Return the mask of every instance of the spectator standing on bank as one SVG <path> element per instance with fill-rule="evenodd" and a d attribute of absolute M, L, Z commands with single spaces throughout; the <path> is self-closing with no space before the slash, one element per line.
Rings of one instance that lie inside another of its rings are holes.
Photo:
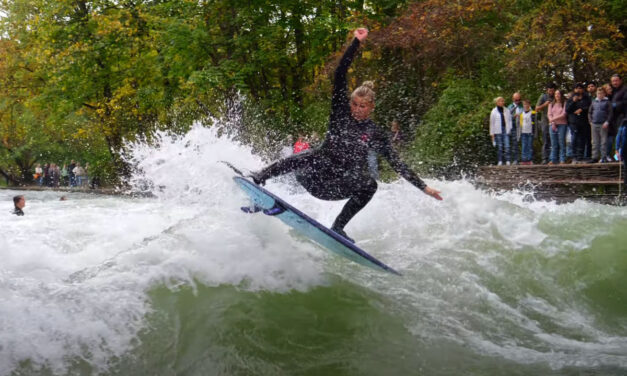
<path fill-rule="evenodd" d="M 49 186 L 50 182 L 50 173 L 49 169 L 50 167 L 49 163 L 46 163 L 43 168 L 43 174 L 42 185 L 46 187 Z"/>
<path fill-rule="evenodd" d="M 596 98 L 597 90 L 598 88 L 596 82 L 592 81 L 588 81 L 586 84 L 586 89 L 591 101 L 595 98 Z"/>
<path fill-rule="evenodd" d="M 608 135 L 611 141 L 615 135 L 616 136 L 618 129 L 622 126 L 625 115 L 627 103 L 627 88 L 624 86 L 621 75 L 615 74 L 611 78 L 611 82 L 613 95 L 611 101 L 612 110 L 608 121 L 610 128 Z M 608 147 L 608 155 L 612 156 L 612 142 Z"/>
<path fill-rule="evenodd" d="M 80 187 L 81 186 L 83 185 L 84 175 L 85 177 L 85 172 L 84 168 L 79 164 L 81 163 L 77 161 L 76 166 L 73 170 L 74 176 L 75 174 L 76 185 Z"/>
<path fill-rule="evenodd" d="M 76 169 L 76 164 L 74 160 L 71 160 L 70 164 L 68 167 L 68 171 L 69 181 L 70 187 L 76 186 L 76 177 L 74 171 L 75 167 Z"/>
<path fill-rule="evenodd" d="M 611 85 L 609 84 L 604 84 L 602 87 L 604 90 L 606 94 L 606 96 L 611 102 L 613 95 L 613 90 Z"/>
<path fill-rule="evenodd" d="M 62 168 L 60 172 L 61 178 L 61 185 L 66 186 L 70 185 L 69 184 L 69 175 L 68 171 L 67 164 L 64 163 Z"/>
<path fill-rule="evenodd" d="M 536 113 L 531 108 L 530 100 L 526 99 L 522 101 L 523 105 L 523 110 L 517 117 L 517 124 L 520 134 L 522 146 L 521 159 L 521 164 L 526 165 L 531 165 L 533 156 L 533 139 L 536 129 Z"/>
<path fill-rule="evenodd" d="M 584 84 L 578 83 L 566 104 L 566 110 L 569 127 L 571 132 L 573 164 L 583 163 L 585 158 L 585 150 L 590 134 L 590 129 L 588 121 L 588 112 L 590 104 L 589 98 L 584 94 Z"/>
<path fill-rule="evenodd" d="M 55 174 L 54 163 L 50 163 L 48 169 L 48 181 L 46 185 L 48 187 L 53 187 L 55 178 Z"/>
<path fill-rule="evenodd" d="M 590 110 L 590 105 L 592 105 L 592 101 L 596 96 L 596 92 L 590 93 L 586 88 L 590 85 L 584 84 L 583 96 L 588 102 L 588 111 L 586 111 L 586 121 L 585 125 L 586 131 L 586 137 L 585 139 L 586 143 L 583 150 L 583 157 L 588 163 L 592 163 L 592 155 L 591 157 L 592 149 L 592 129 L 590 124 L 590 120 L 588 120 L 588 114 Z"/>
<path fill-rule="evenodd" d="M 510 156 L 509 149 L 509 137 L 512 127 L 512 120 L 510 112 L 505 107 L 505 101 L 503 97 L 499 97 L 495 99 L 496 106 L 492 111 L 490 115 L 490 134 L 493 144 L 497 150 L 497 165 L 503 165 L 503 161 L 505 161 L 508 166 L 510 164 L 509 157 Z"/>
<path fill-rule="evenodd" d="M 585 135 L 584 142 L 585 140 L 583 156 L 585 161 L 592 164 L 591 153 L 591 125 L 588 119 L 589 108 L 591 104 L 593 99 L 596 97 L 596 93 L 594 91 L 591 95 L 587 88 L 590 85 L 581 83 L 583 84 L 581 91 L 584 99 L 588 106 L 585 112 L 586 119 L 585 117 L 584 128 Z"/>
<path fill-rule="evenodd" d="M 61 177 L 61 171 L 58 165 L 57 164 L 53 164 L 53 171 L 54 171 L 53 175 L 52 186 L 55 187 L 59 187 L 59 185 Z"/>
<path fill-rule="evenodd" d="M 512 117 L 512 129 L 510 133 L 510 160 L 514 165 L 518 164 L 518 157 L 519 151 L 518 144 L 520 136 L 520 132 L 517 126 L 517 122 L 516 120 L 523 110 L 523 105 L 521 99 L 521 94 L 517 92 L 512 95 L 512 103 L 508 106 L 508 110 L 509 110 Z"/>
<path fill-rule="evenodd" d="M 38 184 L 40 187 L 43 183 L 43 170 L 40 163 L 38 163 L 36 164 L 35 173 L 33 177 Z"/>
<path fill-rule="evenodd" d="M 599 87 L 597 90 L 596 97 L 590 107 L 588 116 L 591 127 L 592 148 L 591 153 L 591 159 L 600 163 L 611 161 L 610 156 L 606 154 L 607 150 L 609 123 L 608 121 L 612 108 L 610 101 L 606 97 L 604 88 Z"/>
<path fill-rule="evenodd" d="M 554 97 L 556 86 L 553 82 L 546 85 L 545 91 L 538 100 L 536 106 L 536 113 L 539 119 L 540 131 L 542 138 L 542 163 L 545 164 L 549 161 L 551 150 L 551 144 L 550 127 L 548 119 L 548 107 Z"/>
<path fill-rule="evenodd" d="M 590 100 L 591 105 L 593 101 L 596 97 L 598 87 L 599 88 L 596 82 L 594 81 L 587 81 L 586 86 L 587 94 Z M 596 161 L 591 158 L 592 146 L 591 142 L 592 140 L 592 128 L 591 130 L 591 136 L 587 145 L 587 152 L 585 156 L 589 159 L 591 164 L 592 163 Z M 589 120 L 588 123 L 591 129 L 592 125 Z"/>
<path fill-rule="evenodd" d="M 565 109 L 565 101 L 560 91 L 556 90 L 554 94 L 554 100 L 549 104 L 548 111 L 548 116 L 549 124 L 551 127 L 551 162 L 548 164 L 557 164 L 559 159 L 559 163 L 564 164 L 566 161 L 566 147 L 567 115 Z"/>

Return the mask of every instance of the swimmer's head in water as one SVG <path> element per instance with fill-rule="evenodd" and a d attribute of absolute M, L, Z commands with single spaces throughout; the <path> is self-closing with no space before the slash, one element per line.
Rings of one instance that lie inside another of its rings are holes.
<path fill-rule="evenodd" d="M 25 200 L 24 196 L 20 195 L 13 197 L 13 200 L 15 207 L 21 209 L 25 207 Z"/>
<path fill-rule="evenodd" d="M 372 81 L 365 81 L 361 86 L 354 90 L 351 96 L 350 106 L 351 108 L 351 113 L 354 118 L 359 121 L 368 119 L 375 106 L 375 98 L 374 85 Z"/>

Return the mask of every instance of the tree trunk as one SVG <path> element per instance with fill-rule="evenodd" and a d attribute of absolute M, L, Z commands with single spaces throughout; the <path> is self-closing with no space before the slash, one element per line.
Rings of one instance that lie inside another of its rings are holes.
<path fill-rule="evenodd" d="M 299 12 L 295 12 L 292 16 L 291 22 L 293 26 L 296 51 L 296 62 L 292 72 L 292 99 L 298 106 L 302 107 L 303 103 L 303 98 L 302 91 L 304 78 L 304 65 L 306 59 L 304 41 L 304 29 L 301 20 L 301 15 Z"/>
<path fill-rule="evenodd" d="M 20 181 L 22 184 L 27 183 L 31 183 L 33 180 L 31 173 L 31 169 L 35 162 L 35 159 L 31 159 L 31 158 L 28 152 L 24 158 L 15 159 L 15 163 L 16 163 L 20 170 Z"/>
<path fill-rule="evenodd" d="M 112 163 L 113 163 L 116 173 L 120 177 L 124 180 L 128 180 L 132 174 L 132 168 L 127 162 L 122 159 L 120 154 L 122 149 L 122 142 L 121 137 L 116 135 L 117 136 L 105 136 Z"/>

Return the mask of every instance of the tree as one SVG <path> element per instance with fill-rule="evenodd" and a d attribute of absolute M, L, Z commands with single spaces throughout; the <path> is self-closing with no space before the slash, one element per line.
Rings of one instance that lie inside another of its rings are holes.
<path fill-rule="evenodd" d="M 519 18 L 508 36 L 507 65 L 510 75 L 520 84 L 531 81 L 537 85 L 550 80 L 562 84 L 592 80 L 607 81 L 613 72 L 627 72 L 627 51 L 624 34 L 620 31 L 620 25 L 614 22 L 607 12 L 609 1 L 596 0 L 584 2 L 578 1 L 558 1 L 550 0 L 541 3 L 538 7 Z"/>
<path fill-rule="evenodd" d="M 410 4 L 407 11 L 373 36 L 374 40 L 382 47 L 402 49 L 406 60 L 414 64 L 424 66 L 423 72 L 442 73 L 454 68 L 459 74 L 470 76 L 484 56 L 490 53 L 496 44 L 503 39 L 503 32 L 507 25 L 503 21 L 505 3 L 492 0 L 460 0 L 455 2 L 443 0 L 427 0 Z"/>

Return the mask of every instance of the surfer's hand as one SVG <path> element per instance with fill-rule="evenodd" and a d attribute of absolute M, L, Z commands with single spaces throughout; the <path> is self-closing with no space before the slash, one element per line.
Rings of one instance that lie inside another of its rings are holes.
<path fill-rule="evenodd" d="M 364 28 L 359 28 L 354 31 L 354 36 L 361 42 L 367 38 L 368 34 L 368 29 Z"/>
<path fill-rule="evenodd" d="M 438 191 L 434 189 L 427 186 L 424 190 L 423 192 L 428 195 L 438 200 L 443 200 L 443 199 L 440 195 L 440 191 Z"/>
<path fill-rule="evenodd" d="M 265 186 L 266 180 L 267 179 L 263 178 L 260 172 L 250 172 L 247 176 L 251 178 L 255 184 L 262 186 Z"/>

